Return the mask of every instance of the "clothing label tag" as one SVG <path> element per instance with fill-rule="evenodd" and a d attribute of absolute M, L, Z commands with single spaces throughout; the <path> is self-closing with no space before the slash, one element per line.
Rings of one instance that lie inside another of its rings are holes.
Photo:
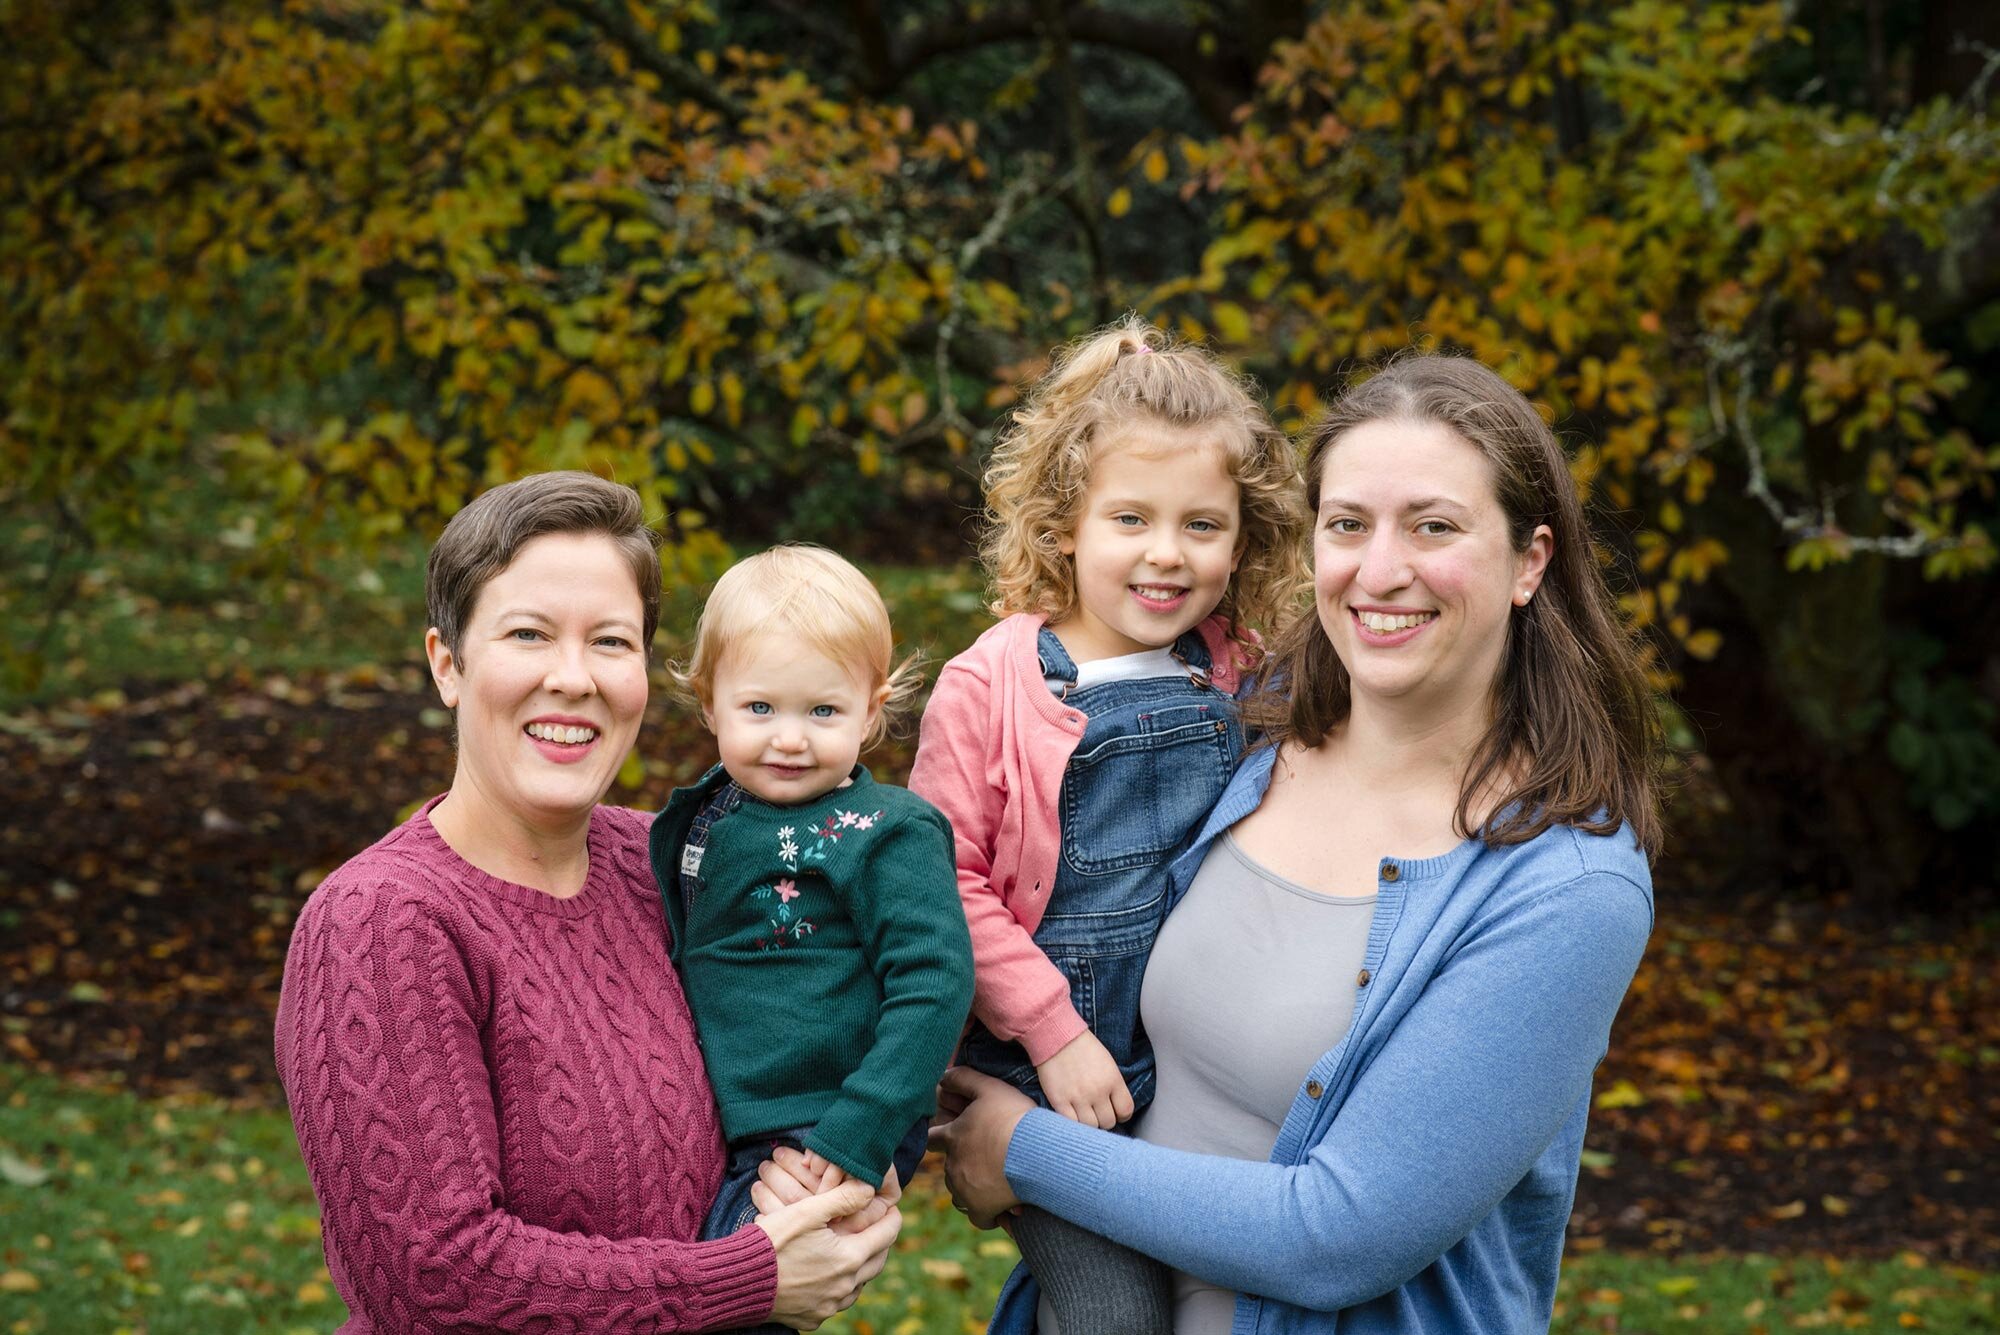
<path fill-rule="evenodd" d="M 685 876 L 698 876 L 705 849 L 701 846 L 687 845 L 683 849 L 680 865 L 680 873 Z"/>

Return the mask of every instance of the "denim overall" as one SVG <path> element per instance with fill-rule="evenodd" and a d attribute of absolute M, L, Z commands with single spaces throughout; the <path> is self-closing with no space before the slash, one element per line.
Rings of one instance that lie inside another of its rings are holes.
<path fill-rule="evenodd" d="M 1146 963 L 1164 917 L 1167 863 L 1195 832 L 1227 783 L 1244 746 L 1235 701 L 1208 682 L 1209 654 L 1199 633 L 1188 631 L 1172 647 L 1187 675 L 1111 681 L 1076 690 L 1077 668 L 1055 635 L 1044 627 L 1037 642 L 1045 677 L 1069 682 L 1063 701 L 1085 714 L 1086 729 L 1064 773 L 1059 794 L 1061 855 L 1046 911 L 1031 939 L 1068 979 L 1072 1004 L 1117 1063 L 1137 1108 L 1146 1107 L 1154 1093 L 1154 1057 L 1139 1021 L 1139 997 Z M 1005 1080 L 1047 1106 L 1033 1064 L 1019 1044 L 1001 1041 L 975 1019 L 961 1049 L 961 1062 Z"/>

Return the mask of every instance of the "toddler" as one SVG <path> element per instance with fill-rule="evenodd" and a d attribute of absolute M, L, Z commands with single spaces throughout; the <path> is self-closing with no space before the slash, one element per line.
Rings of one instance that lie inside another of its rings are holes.
<path fill-rule="evenodd" d="M 725 1237 L 756 1217 L 749 1193 L 759 1164 L 780 1143 L 804 1149 L 824 1191 L 853 1176 L 879 1184 L 892 1169 L 905 1184 L 921 1159 L 935 1085 L 962 1030 L 972 991 L 971 947 L 955 887 L 950 827 L 937 809 L 904 789 L 876 783 L 856 758 L 885 733 L 887 717 L 916 684 L 911 662 L 891 669 L 892 635 L 885 605 L 866 577 L 839 556 L 810 546 L 780 546 L 736 564 L 720 579 L 700 618 L 692 657 L 677 677 L 716 739 L 721 762 L 693 786 L 677 790 L 651 829 L 651 863 L 665 902 L 672 950 L 696 1024 L 730 1149 L 729 1166 L 702 1236 Z"/>
<path fill-rule="evenodd" d="M 1299 583 L 1303 507 L 1294 453 L 1243 382 L 1208 355 L 1131 318 L 1063 352 L 1016 417 L 984 477 L 990 524 L 983 551 L 1004 619 L 945 667 L 925 714 L 911 786 L 949 816 L 975 959 L 974 1017 L 959 1060 L 1008 1081 L 1072 1120 L 1107 1129 L 1127 1121 L 1152 1098 L 1153 1055 L 1138 1022 L 1140 982 L 1162 915 L 1166 866 L 1219 796 L 1244 746 L 1232 691 L 1257 651 L 1250 625 L 1269 625 Z M 1014 1237 L 1042 1292 L 1041 1325 L 1071 1335 L 1172 1331 L 1167 1272 L 1159 1264 L 1030 1207 L 1015 1220 Z"/>

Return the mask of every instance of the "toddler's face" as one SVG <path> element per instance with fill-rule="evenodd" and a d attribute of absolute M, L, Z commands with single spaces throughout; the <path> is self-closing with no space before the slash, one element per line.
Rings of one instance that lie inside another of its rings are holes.
<path fill-rule="evenodd" d="M 1073 559 L 1079 608 L 1053 628 L 1073 658 L 1080 662 L 1166 647 L 1213 612 L 1225 594 L 1242 551 L 1239 487 L 1229 472 L 1223 445 L 1206 433 L 1146 419 L 1107 434 L 1097 445 L 1089 483 L 1073 533 L 1062 541 L 1061 550 Z"/>
<path fill-rule="evenodd" d="M 816 798 L 846 782 L 881 705 L 881 696 L 849 669 L 806 644 L 762 634 L 735 646 L 718 665 L 704 718 L 717 740 L 721 762 L 731 777 L 752 795 L 776 805 L 796 805 Z"/>

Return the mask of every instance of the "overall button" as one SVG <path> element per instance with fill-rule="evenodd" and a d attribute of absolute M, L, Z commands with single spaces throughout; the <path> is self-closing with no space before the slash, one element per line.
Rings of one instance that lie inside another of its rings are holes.
<path fill-rule="evenodd" d="M 1400 869 L 1398 865 L 1392 862 L 1383 864 L 1380 875 L 1384 882 L 1393 883 L 1398 882 L 1400 875 Z"/>
<path fill-rule="evenodd" d="M 1316 1100 L 1322 1097 L 1324 1090 L 1323 1084 L 1316 1080 L 1308 1080 L 1306 1087 L 1306 1092 L 1309 1098 Z"/>
<path fill-rule="evenodd" d="M 1366 988 L 1371 981 L 1372 975 L 1369 970 L 1364 968 L 1360 970 L 1357 979 L 1357 986 Z"/>

